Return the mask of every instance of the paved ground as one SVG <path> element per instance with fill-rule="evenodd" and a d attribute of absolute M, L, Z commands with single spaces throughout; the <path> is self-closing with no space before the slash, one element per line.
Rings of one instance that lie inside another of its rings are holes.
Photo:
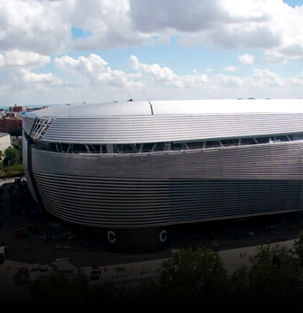
<path fill-rule="evenodd" d="M 81 272 L 89 276 L 93 265 L 98 265 L 102 271 L 100 279 L 91 283 L 99 283 L 107 279 L 111 279 L 118 283 L 130 282 L 137 283 L 142 280 L 156 277 L 163 261 L 170 256 L 171 250 L 176 247 L 190 247 L 204 246 L 212 248 L 217 247 L 227 270 L 230 274 L 239 266 L 244 264 L 249 265 L 248 257 L 256 252 L 256 247 L 262 244 L 278 242 L 287 245 L 291 249 L 298 232 L 301 228 L 301 214 L 276 217 L 271 217 L 266 220 L 257 220 L 250 225 L 242 222 L 220 225 L 220 223 L 208 224 L 192 227 L 191 230 L 179 229 L 172 234 L 171 246 L 165 250 L 154 253 L 142 254 L 121 254 L 111 253 L 105 250 L 101 239 L 91 244 L 89 237 L 84 236 L 75 241 L 64 237 L 49 241 L 42 240 L 41 235 L 45 234 L 54 235 L 60 233 L 70 233 L 69 230 L 63 229 L 49 220 L 45 219 L 36 224 L 32 230 L 28 227 L 32 222 L 25 213 L 35 209 L 35 205 L 26 191 L 24 192 L 11 181 L 7 181 L 0 196 L 1 220 L 0 241 L 8 245 L 8 250 L 5 261 L 0 266 L 0 301 L 12 301 L 19 299 L 26 303 L 29 299 L 28 290 L 23 286 L 15 286 L 13 277 L 20 267 L 26 267 L 29 271 L 29 278 L 34 279 L 43 275 L 48 275 L 55 270 L 51 264 L 57 258 L 69 258 L 70 264 L 76 267 L 70 274 Z M 14 234 L 17 230 L 21 230 L 21 234 L 26 234 L 26 237 L 19 238 Z M 71 250 L 56 249 L 57 246 L 70 246 Z M 45 272 L 31 270 L 44 266 Z"/>

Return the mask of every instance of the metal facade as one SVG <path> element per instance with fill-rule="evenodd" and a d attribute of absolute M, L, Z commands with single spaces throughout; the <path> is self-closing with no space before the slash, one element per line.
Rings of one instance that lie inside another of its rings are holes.
<path fill-rule="evenodd" d="M 262 106 L 263 112 L 254 112 L 252 108 L 242 113 L 231 108 L 231 112 L 221 114 L 197 109 L 197 102 L 191 113 L 190 102 L 184 102 L 182 109 L 179 102 L 176 111 L 161 109 L 159 102 L 150 112 L 150 103 L 130 103 L 130 112 L 126 112 L 127 104 L 120 105 L 115 104 L 88 111 L 96 114 L 89 117 L 85 106 L 78 106 L 76 111 L 72 111 L 72 107 L 64 109 L 61 115 L 59 109 L 44 110 L 24 117 L 24 150 L 26 155 L 24 159 L 27 178 L 32 187 L 31 191 L 42 204 L 47 211 L 60 218 L 79 224 L 98 227 L 134 228 L 158 226 L 217 219 L 295 211 L 302 210 L 303 184 L 302 136 L 303 132 L 303 112 L 269 112 Z M 41 143 L 96 144 L 152 143 L 157 142 L 185 141 L 270 136 L 293 135 L 297 140 L 252 145 L 173 151 L 163 151 L 143 153 L 69 153 L 46 151 L 41 148 Z M 268 100 L 271 106 L 277 104 L 274 100 Z M 238 106 L 239 100 L 234 101 Z M 198 102 L 201 106 L 204 102 Z"/>
<path fill-rule="evenodd" d="M 102 143 L 106 144 L 143 143 L 212 139 L 232 138 L 273 134 L 294 134 L 302 132 L 303 118 L 303 113 L 293 114 L 254 114 L 250 114 L 202 115 L 170 115 L 128 116 L 121 116 L 101 118 L 56 118 L 50 125 L 40 139 L 46 142 L 77 143 L 89 144 Z"/>

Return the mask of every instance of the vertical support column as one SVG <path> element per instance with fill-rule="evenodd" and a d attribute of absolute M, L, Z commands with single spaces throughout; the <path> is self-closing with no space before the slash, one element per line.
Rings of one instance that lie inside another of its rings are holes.
<path fill-rule="evenodd" d="M 113 145 L 112 144 L 108 144 L 106 145 L 107 153 L 113 153 Z"/>

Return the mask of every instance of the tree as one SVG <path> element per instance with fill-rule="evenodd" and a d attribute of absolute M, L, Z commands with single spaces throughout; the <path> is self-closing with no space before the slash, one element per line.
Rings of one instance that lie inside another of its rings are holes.
<path fill-rule="evenodd" d="M 246 299 L 250 296 L 249 285 L 249 270 L 247 266 L 243 265 L 236 270 L 234 272 L 231 276 L 230 279 L 231 288 L 231 292 L 237 300 L 239 306 L 243 305 L 247 300 Z"/>
<path fill-rule="evenodd" d="M 22 162 L 22 153 L 21 144 L 18 143 L 12 147 L 7 148 L 4 152 L 4 156 L 3 163 L 4 166 L 11 166 L 17 164 L 21 164 Z"/>
<path fill-rule="evenodd" d="M 248 272 L 248 289 L 249 299 L 246 300 L 252 304 L 259 304 L 263 309 L 267 308 L 273 310 L 278 310 L 287 306 L 296 303 L 297 299 L 296 286 L 299 278 L 295 258 L 285 249 L 287 248 L 277 244 L 273 247 L 269 245 L 258 247 L 258 250 L 256 254 L 250 258 L 251 266 Z"/>
<path fill-rule="evenodd" d="M 85 277 L 80 277 L 74 280 L 70 280 L 59 276 L 53 276 L 43 281 L 34 281 L 30 289 L 36 308 L 45 312 L 46 307 L 51 312 L 63 307 L 70 309 L 78 309 L 82 308 L 93 309 L 101 303 L 104 312 L 118 310 L 128 310 L 149 312 L 183 310 L 202 308 L 207 308 L 207 312 L 224 312 L 228 310 L 235 312 L 252 312 L 261 311 L 278 312 L 295 309 L 298 304 L 302 306 L 302 301 L 296 288 L 299 277 L 295 257 L 289 254 L 285 247 L 278 245 L 272 246 L 268 245 L 259 247 L 256 254 L 250 258 L 251 267 L 242 266 L 229 277 L 219 254 L 207 248 L 190 249 L 176 249 L 172 251 L 171 257 L 164 262 L 158 281 L 150 281 L 141 283 L 137 289 L 127 289 L 119 288 L 112 283 L 108 282 L 98 285 L 90 285 Z"/>
<path fill-rule="evenodd" d="M 300 231 L 298 234 L 298 236 L 297 245 L 295 249 L 296 253 L 298 256 L 301 262 L 302 265 L 303 263 L 303 231 Z"/>
<path fill-rule="evenodd" d="M 224 306 L 229 297 L 229 283 L 226 269 L 224 268 L 223 263 L 218 254 L 211 250 L 204 247 L 200 247 L 194 252 L 191 248 L 187 249 L 177 249 L 172 253 L 172 257 L 164 263 L 160 279 L 160 286 L 173 300 L 181 305 L 191 303 L 197 305 L 206 303 L 216 306 Z"/>
<path fill-rule="evenodd" d="M 30 290 L 33 302 L 31 309 L 35 309 L 38 312 L 51 312 L 62 311 L 65 309 L 69 311 L 76 311 L 80 309 L 92 310 L 101 305 L 104 312 L 117 308 L 119 305 L 119 289 L 115 287 L 113 283 L 109 282 L 105 282 L 104 284 L 96 285 L 89 285 L 89 280 L 86 276 L 82 275 L 75 276 L 74 278 L 70 278 L 64 275 L 54 275 L 43 279 L 38 279 L 31 283 Z"/>

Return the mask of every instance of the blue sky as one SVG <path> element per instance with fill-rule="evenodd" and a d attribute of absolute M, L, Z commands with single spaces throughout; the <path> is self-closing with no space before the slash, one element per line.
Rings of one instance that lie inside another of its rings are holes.
<path fill-rule="evenodd" d="M 124 101 L 131 98 L 135 100 L 227 98 L 303 98 L 303 0 L 185 0 L 42 0 L 11 0 L 0 2 L 0 106 L 18 105 L 33 105 L 90 102 Z"/>

